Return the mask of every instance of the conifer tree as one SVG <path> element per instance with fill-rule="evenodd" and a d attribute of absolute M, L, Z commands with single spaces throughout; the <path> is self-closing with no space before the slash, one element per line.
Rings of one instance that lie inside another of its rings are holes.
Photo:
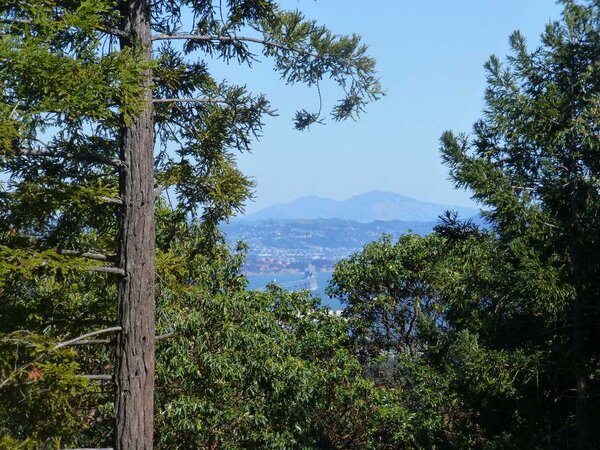
<path fill-rule="evenodd" d="M 45 0 L 37 2 L 4 2 L 0 8 L 0 169 L 6 176 L 0 196 L 1 294 L 7 299 L 6 319 L 2 322 L 3 344 L 9 347 L 15 342 L 36 348 L 35 357 L 3 375 L 2 388 L 31 375 L 46 353 L 64 352 L 66 346 L 79 343 L 86 336 L 73 340 L 73 333 L 116 333 L 116 416 L 115 449 L 152 448 L 155 320 L 155 218 L 155 203 L 163 190 L 177 197 L 172 207 L 180 219 L 198 221 L 202 228 L 198 252 L 217 237 L 216 224 L 240 210 L 251 189 L 251 182 L 236 169 L 234 150 L 249 150 L 252 139 L 261 133 L 263 115 L 273 113 L 264 95 L 252 96 L 245 87 L 229 85 L 210 77 L 211 60 L 251 64 L 259 53 L 272 60 L 285 83 L 318 84 L 324 77 L 335 79 L 345 94 L 330 114 L 335 121 L 356 117 L 365 104 L 382 94 L 374 74 L 374 64 L 357 36 L 336 36 L 323 27 L 305 19 L 299 11 L 283 11 L 276 2 L 267 0 L 231 0 L 223 3 L 206 0 Z M 85 304 L 86 292 L 75 289 L 94 289 L 105 278 L 117 281 L 118 293 L 108 286 L 96 307 Z M 322 120 L 319 112 L 299 111 L 294 120 L 298 130 Z M 42 292 L 55 282 L 55 296 L 65 302 L 56 303 Z M 31 316 L 25 297 L 37 305 L 38 315 Z M 111 322 L 110 312 L 116 303 L 118 314 Z M 15 364 L 3 363 L 3 372 Z M 98 331 L 98 324 L 111 325 Z"/>
<path fill-rule="evenodd" d="M 412 414 L 426 417 L 420 427 L 421 448 L 561 448 L 594 449 L 599 447 L 599 356 L 600 240 L 599 140 L 600 107 L 600 1 L 579 2 L 564 0 L 562 19 L 548 24 L 537 49 L 529 50 L 522 35 L 516 31 L 510 38 L 512 52 L 505 62 L 493 56 L 486 65 L 488 79 L 483 116 L 475 125 L 471 135 L 447 132 L 442 135 L 442 156 L 457 187 L 468 188 L 484 207 L 486 230 L 447 214 L 431 236 L 403 236 L 396 244 L 385 238 L 337 265 L 329 290 L 347 304 L 344 314 L 350 327 L 352 347 L 375 382 L 403 389 L 403 406 Z"/>
<path fill-rule="evenodd" d="M 517 32 L 510 37 L 512 53 L 504 65 L 494 56 L 487 63 L 488 82 L 485 116 L 475 124 L 472 137 L 447 133 L 442 137 L 443 155 L 457 184 L 472 190 L 475 197 L 489 209 L 489 216 L 506 248 L 524 262 L 534 255 L 549 273 L 557 270 L 571 294 L 565 306 L 562 302 L 547 305 L 548 310 L 562 310 L 565 316 L 554 325 L 558 331 L 554 344 L 555 350 L 566 341 L 569 346 L 563 357 L 566 364 L 553 375 L 560 381 L 560 372 L 568 374 L 570 380 L 556 395 L 556 405 L 565 392 L 572 392 L 572 407 L 561 410 L 560 427 L 547 439 L 565 443 L 577 442 L 577 449 L 597 448 L 600 438 L 594 424 L 598 422 L 598 344 L 600 248 L 599 192 L 600 148 L 600 2 L 592 0 L 583 3 L 565 0 L 562 20 L 547 24 L 539 49 L 528 50 L 523 36 Z M 523 301 L 532 304 L 543 291 L 530 291 Z"/>

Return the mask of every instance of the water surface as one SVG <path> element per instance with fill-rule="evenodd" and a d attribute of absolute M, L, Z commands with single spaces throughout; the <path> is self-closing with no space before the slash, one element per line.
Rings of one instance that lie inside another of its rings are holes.
<path fill-rule="evenodd" d="M 249 289 L 261 289 L 271 282 L 279 283 L 283 284 L 301 280 L 305 278 L 305 274 L 271 274 L 249 275 L 247 277 L 249 281 Z M 322 305 L 330 307 L 333 310 L 337 310 L 342 309 L 342 306 L 338 299 L 329 298 L 325 293 L 325 289 L 332 275 L 332 272 L 320 272 L 316 273 L 318 289 L 312 293 L 313 296 L 320 297 Z"/>

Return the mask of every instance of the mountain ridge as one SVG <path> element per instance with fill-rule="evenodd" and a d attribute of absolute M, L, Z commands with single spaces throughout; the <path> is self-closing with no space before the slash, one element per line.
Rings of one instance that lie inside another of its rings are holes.
<path fill-rule="evenodd" d="M 284 220 L 341 219 L 364 223 L 376 221 L 396 221 L 425 222 L 434 221 L 446 210 L 456 210 L 461 218 L 468 218 L 478 215 L 479 210 L 474 207 L 441 204 L 422 201 L 414 198 L 391 192 L 376 190 L 353 196 L 345 200 L 334 200 L 326 197 L 314 196 L 301 197 L 286 203 L 277 203 L 250 214 L 235 219 L 244 222 L 271 220 Z"/>

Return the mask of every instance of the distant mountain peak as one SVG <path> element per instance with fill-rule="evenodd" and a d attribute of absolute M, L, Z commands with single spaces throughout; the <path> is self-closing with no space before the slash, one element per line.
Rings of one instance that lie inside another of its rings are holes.
<path fill-rule="evenodd" d="M 456 210 L 462 218 L 467 218 L 477 215 L 479 211 L 472 207 L 457 206 L 438 204 L 423 201 L 396 193 L 379 190 L 375 190 L 353 196 L 345 200 L 340 201 L 317 196 L 300 197 L 288 203 L 278 203 L 240 218 L 241 220 L 254 221 L 270 220 L 325 219 L 330 219 L 334 218 L 359 222 L 388 221 L 394 220 L 423 222 L 434 221 L 446 210 Z"/>

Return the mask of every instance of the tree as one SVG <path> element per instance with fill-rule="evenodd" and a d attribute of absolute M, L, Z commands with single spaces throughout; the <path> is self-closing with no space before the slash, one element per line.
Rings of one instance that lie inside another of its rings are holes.
<path fill-rule="evenodd" d="M 566 448 L 571 442 L 562 432 L 568 416 L 565 411 L 569 382 L 564 373 L 568 352 L 564 337 L 563 313 L 574 291 L 561 275 L 561 261 L 554 255 L 541 254 L 529 238 L 522 236 L 509 240 L 500 239 L 493 230 L 481 229 L 472 222 L 459 222 L 454 214 L 446 214 L 432 234 L 424 237 L 408 234 L 393 243 L 389 237 L 367 245 L 364 250 L 337 264 L 329 290 L 347 304 L 343 314 L 349 326 L 350 348 L 361 361 L 364 374 L 378 386 L 401 391 L 400 405 L 413 420 L 411 430 L 418 448 L 546 448 L 553 445 Z"/>
<path fill-rule="evenodd" d="M 519 243 L 524 251 L 534 252 L 550 271 L 558 270 L 565 286 L 572 287 L 572 295 L 563 311 L 565 320 L 560 335 L 568 338 L 570 349 L 564 357 L 568 363 L 563 369 L 571 376 L 570 387 L 574 391 L 573 407 L 564 411 L 560 428 L 551 436 L 570 445 L 569 429 L 576 428 L 577 449 L 596 448 L 600 439 L 592 424 L 598 421 L 597 389 L 598 343 L 597 331 L 600 263 L 598 250 L 600 194 L 598 187 L 600 142 L 598 136 L 600 85 L 598 57 L 600 53 L 600 3 L 594 0 L 583 3 L 565 0 L 562 21 L 547 24 L 540 48 L 528 52 L 523 36 L 517 32 L 512 35 L 510 41 L 513 52 L 504 65 L 494 56 L 487 63 L 488 85 L 484 118 L 475 124 L 473 137 L 445 133 L 442 139 L 444 157 L 457 184 L 471 189 L 477 199 L 489 208 L 489 215 L 501 240 L 514 247 Z M 575 421 L 566 419 L 573 414 Z"/>
<path fill-rule="evenodd" d="M 116 351 L 116 448 L 152 448 L 155 317 L 155 201 L 161 191 L 177 195 L 177 216 L 202 222 L 203 238 L 197 243 L 199 252 L 217 237 L 216 224 L 240 209 L 252 185 L 236 168 L 233 150 L 246 150 L 262 128 L 262 115 L 271 113 L 266 97 L 249 95 L 245 88 L 214 81 L 202 56 L 249 64 L 256 59 L 250 45 L 258 45 L 288 83 L 318 84 L 323 77 L 331 77 L 344 88 L 344 96 L 331 113 L 335 120 L 355 117 L 366 103 L 381 95 L 374 73 L 374 63 L 357 37 L 336 36 L 296 12 L 284 11 L 273 1 L 231 0 L 225 5 L 213 1 L 135 0 L 46 0 L 32 3 L 8 2 L 0 7 L 2 34 L 0 46 L 1 106 L 1 170 L 9 175 L 1 197 L 2 273 L 13 273 L 2 294 L 11 296 L 17 286 L 35 300 L 41 298 L 39 281 L 69 283 L 81 276 L 96 288 L 100 277 L 115 277 L 118 283 L 118 325 Z M 33 334 L 57 342 L 75 329 L 82 333 L 90 329 L 65 324 L 67 304 L 55 309 L 47 298 L 42 317 L 27 321 Z M 78 325 L 110 322 L 111 298 L 91 296 L 102 305 L 100 315 L 87 308 L 77 315 Z M 320 114 L 301 110 L 294 119 L 299 130 L 321 120 Z M 18 323 L 4 323 L 5 333 L 14 332 Z M 16 309 L 27 310 L 27 305 L 16 299 Z"/>
<path fill-rule="evenodd" d="M 374 382 L 362 376 L 360 363 L 347 349 L 348 332 L 346 320 L 319 306 L 319 299 L 310 298 L 308 292 L 288 293 L 273 286 L 265 292 L 246 291 L 246 278 L 239 274 L 244 255 L 239 253 L 228 259 L 226 248 L 209 257 L 200 255 L 192 260 L 187 259 L 183 248 L 177 273 L 159 270 L 159 276 L 193 277 L 198 283 L 170 282 L 157 284 L 162 315 L 158 323 L 160 332 L 169 337 L 159 341 L 157 352 L 157 414 L 156 431 L 157 447 L 166 448 L 411 448 L 413 422 L 398 400 L 401 393 L 376 386 Z"/>
<path fill-rule="evenodd" d="M 388 241 L 372 244 L 336 268 L 332 290 L 348 302 L 347 315 L 358 351 L 375 347 L 365 364 L 379 383 L 412 386 L 414 394 L 425 391 L 447 401 L 435 403 L 429 417 L 445 417 L 446 422 L 436 426 L 438 443 L 451 448 L 597 448 L 600 438 L 593 424 L 598 422 L 598 350 L 599 247 L 599 105 L 600 3 L 594 0 L 583 3 L 565 0 L 562 20 L 547 25 L 540 48 L 530 52 L 518 31 L 510 37 L 512 53 L 503 64 L 493 56 L 486 65 L 488 80 L 484 117 L 474 125 L 473 135 L 446 133 L 442 136 L 442 155 L 457 186 L 470 189 L 484 208 L 490 230 L 486 232 L 447 215 L 434 234 L 426 239 L 404 236 L 396 246 Z M 424 303 L 434 302 L 433 317 L 414 328 L 410 306 Z M 422 396 L 407 406 L 408 411 L 424 410 Z M 404 343 L 407 329 L 411 329 L 411 346 L 420 350 L 411 354 Z"/>
<path fill-rule="evenodd" d="M 422 237 L 412 234 L 402 235 L 397 243 L 392 243 L 391 236 L 383 236 L 380 241 L 367 244 L 362 251 L 337 264 L 328 291 L 328 295 L 341 300 L 346 306 L 343 313 L 348 319 L 352 337 L 355 341 L 356 351 L 371 357 L 379 355 L 383 352 L 407 353 L 413 356 L 422 351 L 418 330 L 425 325 L 424 321 L 436 322 L 441 312 L 437 295 L 432 285 L 436 262 L 440 258 L 441 240 L 437 235 Z"/>

